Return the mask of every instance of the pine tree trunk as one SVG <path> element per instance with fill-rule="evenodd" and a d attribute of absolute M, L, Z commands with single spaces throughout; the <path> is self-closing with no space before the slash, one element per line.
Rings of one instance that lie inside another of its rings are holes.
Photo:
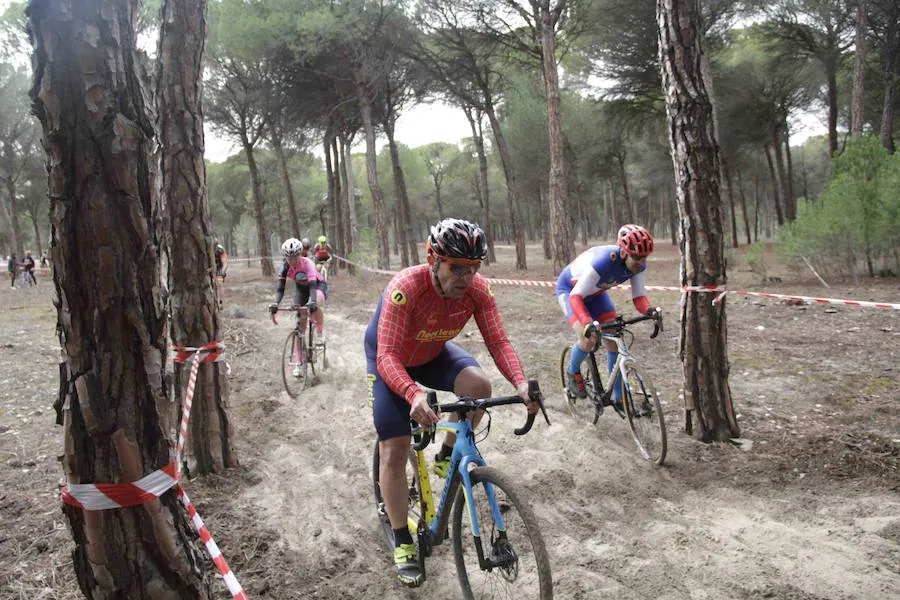
<path fill-rule="evenodd" d="M 723 156 L 721 158 L 721 164 L 722 172 L 725 178 L 728 192 L 729 205 L 730 211 L 730 220 L 733 246 L 735 249 L 739 247 L 736 217 L 736 210 L 733 183 L 727 159 Z"/>
<path fill-rule="evenodd" d="M 200 87 L 206 30 L 206 0 L 163 0 L 159 49 L 157 129 L 162 149 L 159 173 L 162 197 L 168 202 L 165 211 L 169 291 L 171 311 L 170 334 L 174 345 L 198 347 L 212 341 L 223 341 L 223 334 L 216 296 L 215 269 L 206 184 L 203 124 Z M 227 382 L 222 361 L 202 366 L 202 376 L 198 377 L 194 403 L 197 408 L 191 420 L 190 448 L 193 460 L 191 475 L 219 472 L 238 463 L 231 442 L 231 424 L 227 408 Z M 175 376 L 178 407 L 183 401 L 181 395 L 190 365 L 177 364 Z"/>
<path fill-rule="evenodd" d="M 348 214 L 347 228 L 345 231 L 345 239 L 347 242 L 346 252 L 348 256 L 352 254 L 358 246 L 358 220 L 356 208 L 356 191 L 352 161 L 351 145 L 351 141 L 344 137 L 340 137 L 341 145 L 343 152 L 344 158 L 343 162 L 344 168 L 342 172 L 346 178 L 345 214 Z M 354 269 L 351 267 L 347 270 L 352 274 Z"/>
<path fill-rule="evenodd" d="M 400 224 L 402 231 L 402 237 L 406 246 L 400 256 L 408 256 L 407 261 L 403 266 L 419 263 L 417 248 L 413 233 L 411 218 L 411 211 L 407 187 L 394 135 L 394 124 L 384 126 L 388 138 L 389 150 L 399 209 Z"/>
<path fill-rule="evenodd" d="M 346 242 L 344 234 L 346 217 L 343 202 L 345 183 L 345 178 L 341 174 L 343 169 L 340 151 L 336 137 L 332 136 L 329 153 L 333 156 L 331 176 L 333 182 L 330 190 L 331 196 L 330 201 L 331 209 L 329 213 L 332 218 L 329 233 L 332 243 L 338 251 L 343 254 Z M 333 261 L 334 272 L 337 273 L 338 261 Z"/>
<path fill-rule="evenodd" d="M 489 93 L 484 93 L 486 107 L 485 112 L 490 122 L 501 161 L 507 186 L 507 197 L 510 216 L 511 235 L 514 239 L 516 251 L 516 270 L 527 270 L 527 265 L 524 230 L 523 229 L 518 182 L 512 166 L 512 159 L 509 148 L 494 109 Z"/>
<path fill-rule="evenodd" d="M 550 227 L 550 243 L 553 268 L 558 271 L 565 267 L 574 257 L 574 239 L 569 224 L 568 195 L 563 147 L 559 85 L 555 51 L 555 23 L 554 14 L 549 7 L 549 0 L 541 3 L 539 14 L 542 63 L 548 111 L 548 129 L 550 162 L 548 202 Z"/>
<path fill-rule="evenodd" d="M 701 71 L 702 56 L 699 0 L 657 0 L 659 49 L 671 151 L 674 164 L 681 229 L 681 286 L 725 285 L 727 281 L 725 267 L 723 221 L 721 212 L 720 171 L 712 108 L 707 95 Z M 713 305 L 715 294 L 689 293 L 682 305 L 680 351 L 684 369 L 684 392 L 688 432 L 703 441 L 724 440 L 740 435 L 733 413 L 731 394 L 728 382 L 729 371 L 725 301 Z M 696 431 L 692 428 L 696 417 Z"/>
<path fill-rule="evenodd" d="M 73 3 L 61 0 L 31 2 L 27 13 L 34 46 L 32 100 L 42 127 L 48 169 L 54 284 L 58 301 L 58 324 L 65 365 L 64 444 L 63 467 L 69 483 L 130 483 L 170 463 L 176 423 L 164 384 L 166 325 L 160 281 L 161 209 L 151 176 L 153 125 L 147 114 L 136 65 L 134 24 L 137 1 L 111 0 Z M 89 511 L 64 506 L 74 540 L 73 564 L 82 594 L 90 598 L 145 598 L 149 596 L 190 599 L 210 597 L 193 531 L 174 493 L 170 492 L 148 504 L 128 509 Z M 209 256 L 208 244 L 197 252 Z"/>
<path fill-rule="evenodd" d="M 12 246 L 16 255 L 21 259 L 24 255 L 24 244 L 20 225 L 17 217 L 18 213 L 17 192 L 15 181 L 10 174 L 4 180 L 7 193 L 7 200 L 4 204 L 6 215 L 10 225 L 10 232 L 12 236 Z M 10 152 L 4 157 L 10 164 L 7 169 L 7 173 L 12 173 L 13 154 Z"/>
<path fill-rule="evenodd" d="M 770 150 L 770 146 L 767 145 L 764 150 L 770 174 L 773 190 L 773 198 L 774 206 L 779 227 L 784 224 L 784 216 L 781 202 L 779 189 L 780 185 L 780 181 L 777 175 L 774 162 Z"/>
<path fill-rule="evenodd" d="M 862 136 L 863 124 L 865 66 L 867 47 L 868 0 L 858 0 L 856 19 L 855 42 L 854 60 L 852 74 L 852 93 L 850 127 L 850 136 L 855 137 Z"/>
<path fill-rule="evenodd" d="M 389 228 L 389 216 L 386 208 L 377 170 L 376 139 L 370 99 L 363 83 L 357 80 L 357 99 L 360 105 L 360 114 L 365 134 L 366 148 L 367 180 L 372 198 L 375 221 L 376 238 L 378 245 L 378 268 L 387 270 L 390 266 L 390 249 L 388 232 Z"/>
<path fill-rule="evenodd" d="M 276 126 L 270 123 L 269 126 L 271 143 L 276 155 L 279 165 L 283 188 L 288 209 L 288 213 L 290 221 L 289 229 L 295 238 L 300 238 L 299 221 L 296 208 L 296 204 L 286 158 L 284 152 L 282 136 Z"/>
<path fill-rule="evenodd" d="M 752 244 L 751 232 L 747 206 L 747 202 L 742 181 L 742 170 L 738 168 L 737 175 L 739 196 L 743 220 L 744 220 L 746 240 L 748 245 Z"/>
<path fill-rule="evenodd" d="M 478 157 L 479 170 L 478 177 L 478 188 L 484 212 L 484 230 L 487 234 L 488 250 L 488 262 L 496 262 L 496 256 L 494 246 L 494 234 L 490 206 L 490 193 L 488 179 L 488 166 L 484 143 L 482 127 L 482 114 L 480 110 L 469 106 L 462 106 L 473 134 L 473 141 Z"/>
<path fill-rule="evenodd" d="M 264 204 L 261 192 L 261 185 L 258 167 L 254 155 L 254 149 L 245 132 L 242 132 L 242 144 L 246 156 L 251 183 L 251 193 L 253 209 L 257 227 L 257 242 L 259 246 L 259 251 L 261 272 L 264 277 L 274 277 L 274 270 L 270 255 L 268 235 L 269 231 L 265 221 Z"/>
<path fill-rule="evenodd" d="M 893 138 L 894 90 L 897 75 L 895 66 L 897 59 L 897 55 L 900 50 L 897 43 L 898 29 L 900 29 L 900 5 L 894 3 L 889 5 L 889 10 L 885 11 L 886 28 L 885 26 L 882 58 L 883 68 L 883 97 L 880 139 L 883 147 L 893 154 L 895 150 Z"/>

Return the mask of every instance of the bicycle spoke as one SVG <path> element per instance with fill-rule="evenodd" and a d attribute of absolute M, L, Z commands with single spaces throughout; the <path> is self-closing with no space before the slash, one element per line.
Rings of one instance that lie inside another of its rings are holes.
<path fill-rule="evenodd" d="M 292 331 L 286 340 L 282 359 L 282 376 L 286 392 L 293 398 L 297 398 L 306 386 L 309 374 L 306 359 L 306 350 L 302 339 L 296 331 Z"/>
<path fill-rule="evenodd" d="M 658 465 L 663 464 L 667 449 L 667 439 L 665 422 L 662 407 L 654 386 L 647 377 L 642 375 L 634 365 L 629 365 L 626 369 L 627 375 L 625 393 L 626 415 L 635 441 L 642 455 L 645 459 Z"/>
<path fill-rule="evenodd" d="M 552 581 L 548 557 L 533 511 L 525 504 L 513 484 L 502 474 L 492 468 L 482 467 L 472 471 L 473 493 L 473 504 L 480 531 L 480 542 L 484 558 L 490 563 L 486 569 L 481 566 L 464 495 L 461 487 L 453 506 L 453 530 L 454 552 L 458 575 L 465 599 L 552 599 Z M 495 520 L 489 499 L 492 490 L 502 519 L 502 526 Z"/>
<path fill-rule="evenodd" d="M 596 407 L 593 400 L 596 390 L 591 373 L 589 358 L 581 363 L 581 372 L 584 379 L 587 394 L 587 398 L 575 398 L 567 390 L 567 374 L 571 353 L 571 347 L 566 347 L 563 351 L 560 358 L 560 376 L 567 408 L 570 414 L 577 420 L 594 424 L 595 422 Z"/>

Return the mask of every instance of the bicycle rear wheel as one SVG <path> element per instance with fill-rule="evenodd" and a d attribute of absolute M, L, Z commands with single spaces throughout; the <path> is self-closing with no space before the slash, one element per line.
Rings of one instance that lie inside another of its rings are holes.
<path fill-rule="evenodd" d="M 374 445 L 372 473 L 374 498 L 376 510 L 388 547 L 393 551 L 394 545 L 393 532 L 384 501 L 379 480 L 380 466 L 380 455 L 378 439 Z M 414 453 L 410 449 L 410 458 L 407 462 L 407 471 L 409 515 L 413 520 L 418 521 L 420 513 L 420 490 L 417 471 L 414 466 Z"/>
<path fill-rule="evenodd" d="M 290 397 L 295 398 L 307 387 L 309 375 L 306 355 L 307 351 L 304 338 L 294 329 L 288 334 L 283 351 L 282 368 L 283 383 L 286 391 Z"/>
<path fill-rule="evenodd" d="M 659 397 L 652 383 L 646 376 L 641 374 L 634 364 L 629 364 L 625 366 L 626 376 L 626 386 L 623 398 L 625 411 L 631 432 L 640 452 L 645 459 L 657 465 L 662 465 L 665 459 L 667 450 L 667 435 L 663 412 Z"/>
<path fill-rule="evenodd" d="M 594 424 L 596 423 L 596 407 L 592 399 L 598 391 L 594 383 L 588 358 L 583 361 L 580 368 L 587 393 L 587 398 L 577 398 L 571 395 L 568 390 L 567 374 L 571 353 L 571 346 L 566 346 L 561 353 L 559 367 L 560 378 L 568 411 L 576 419 Z"/>
<path fill-rule="evenodd" d="M 552 578 L 548 555 L 534 513 L 515 486 L 505 475 L 490 467 L 479 467 L 472 470 L 473 502 L 471 508 L 477 516 L 480 536 L 476 538 L 473 534 L 471 517 L 463 518 L 463 513 L 467 506 L 463 485 L 459 488 L 453 505 L 452 524 L 453 549 L 459 582 L 466 600 L 494 598 L 515 598 L 519 600 L 547 600 L 553 598 Z M 504 527 L 496 523 L 489 498 L 491 492 L 495 497 Z M 482 568 L 479 559 L 478 544 L 485 560 L 489 562 L 489 568 Z"/>

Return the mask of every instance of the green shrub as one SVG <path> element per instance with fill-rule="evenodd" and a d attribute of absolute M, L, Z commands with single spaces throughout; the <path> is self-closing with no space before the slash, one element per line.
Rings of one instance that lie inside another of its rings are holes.
<path fill-rule="evenodd" d="M 798 204 L 797 219 L 779 231 L 777 241 L 780 253 L 805 257 L 823 274 L 850 274 L 856 276 L 863 266 L 872 275 L 879 264 L 894 259 L 899 240 L 897 231 L 900 221 L 900 155 L 891 156 L 881 146 L 877 138 L 869 136 L 850 140 L 844 153 L 835 160 L 832 174 L 821 196 L 815 201 L 801 200 Z"/>

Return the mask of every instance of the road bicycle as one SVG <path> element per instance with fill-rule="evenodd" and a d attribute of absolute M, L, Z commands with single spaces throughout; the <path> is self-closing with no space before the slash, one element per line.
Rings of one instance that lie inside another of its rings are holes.
<path fill-rule="evenodd" d="M 295 327 L 288 334 L 282 353 L 282 376 L 285 389 L 290 397 L 297 398 L 301 392 L 312 385 L 312 381 L 316 376 L 317 372 L 322 373 L 328 366 L 325 341 L 317 340 L 314 322 L 309 317 L 309 306 L 293 305 L 289 307 L 277 307 L 277 312 L 291 312 L 296 313 Z M 277 324 L 276 315 L 272 312 L 271 317 L 273 322 Z"/>
<path fill-rule="evenodd" d="M 490 415 L 486 410 L 497 406 L 525 403 L 519 395 L 480 399 L 461 397 L 454 402 L 438 405 L 434 391 L 428 393 L 429 405 L 438 413 L 453 413 L 459 415 L 459 422 L 442 422 L 432 428 L 424 429 L 411 420 L 413 433 L 407 477 L 409 484 L 408 525 L 417 542 L 419 567 L 424 579 L 426 557 L 430 556 L 433 548 L 451 536 L 459 583 L 466 600 L 498 597 L 547 600 L 553 598 L 552 576 L 548 556 L 535 514 L 514 479 L 489 466 L 476 446 L 490 432 Z M 434 438 L 437 431 L 456 433 L 447 479 L 436 504 L 424 450 Z M 393 534 L 379 484 L 380 461 L 379 446 L 376 441 L 373 462 L 374 497 L 377 513 L 390 550 L 394 549 Z M 489 423 L 479 431 L 480 440 L 468 419 L 482 409 Z M 545 420 L 549 423 L 543 404 L 543 397 L 536 381 L 529 381 L 529 396 L 539 402 Z M 515 435 L 526 435 L 534 423 L 535 414 L 529 414 L 526 424 L 515 430 Z"/>
<path fill-rule="evenodd" d="M 653 384 L 647 376 L 640 371 L 629 349 L 635 336 L 627 327 L 646 320 L 655 320 L 654 332 L 649 337 L 654 338 L 663 330 L 661 317 L 646 314 L 626 321 L 619 314 L 614 321 L 600 324 L 595 321 L 592 325 L 594 331 L 600 331 L 597 343 L 580 367 L 587 393 L 587 398 L 577 398 L 569 390 L 567 384 L 567 371 L 570 361 L 571 346 L 567 346 L 561 353 L 559 369 L 568 409 L 575 418 L 588 421 L 596 425 L 606 406 L 611 406 L 621 418 L 627 420 L 632 436 L 642 457 L 646 460 L 657 465 L 664 464 L 667 450 L 667 433 L 661 402 Z M 596 357 L 602 338 L 614 342 L 617 348 L 618 356 L 605 389 L 601 378 Z M 621 405 L 613 401 L 613 393 L 616 385 L 621 386 L 624 381 Z M 625 340 L 625 333 L 630 336 L 629 342 Z"/>

